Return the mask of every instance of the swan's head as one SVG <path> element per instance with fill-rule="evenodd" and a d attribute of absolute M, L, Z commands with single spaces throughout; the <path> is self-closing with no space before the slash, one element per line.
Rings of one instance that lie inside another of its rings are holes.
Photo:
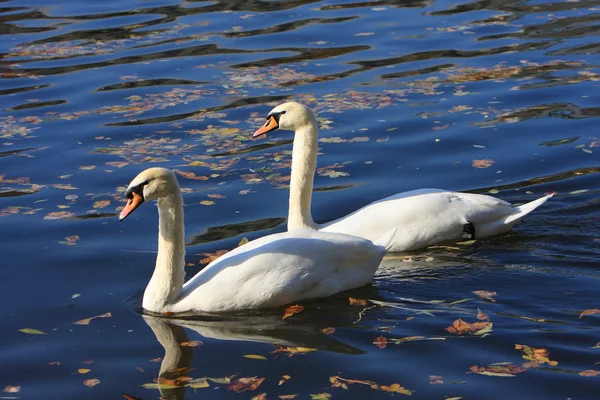
<path fill-rule="evenodd" d="M 145 201 L 157 199 L 165 197 L 179 189 L 175 175 L 171 170 L 163 168 L 156 167 L 144 170 L 133 179 L 126 190 L 125 195 L 127 199 L 127 203 L 119 215 L 119 220 L 122 221 Z"/>
<path fill-rule="evenodd" d="M 277 129 L 297 131 L 299 128 L 315 124 L 315 118 L 313 113 L 308 107 L 296 102 L 287 102 L 279 105 L 269 112 L 266 118 L 266 123 L 253 134 L 253 137 L 257 137 Z"/>

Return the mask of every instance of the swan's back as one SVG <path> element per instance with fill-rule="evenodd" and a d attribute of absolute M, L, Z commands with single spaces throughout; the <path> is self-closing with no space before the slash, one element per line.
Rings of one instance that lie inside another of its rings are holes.
<path fill-rule="evenodd" d="M 303 299 L 328 296 L 343 290 L 359 287 L 370 282 L 386 250 L 365 239 L 349 235 L 305 229 L 271 235 L 257 239 L 233 250 L 210 264 L 185 284 L 174 312 L 185 309 L 194 309 L 206 311 L 222 311 L 279 306 Z"/>

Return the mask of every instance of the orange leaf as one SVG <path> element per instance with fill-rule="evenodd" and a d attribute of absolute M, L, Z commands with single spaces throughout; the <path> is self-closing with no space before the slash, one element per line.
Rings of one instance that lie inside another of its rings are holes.
<path fill-rule="evenodd" d="M 335 332 L 335 328 L 332 327 L 322 328 L 321 331 L 322 333 L 327 335 L 332 334 Z"/>
<path fill-rule="evenodd" d="M 495 162 L 494 160 L 488 159 L 476 159 L 472 161 L 472 167 L 477 168 L 487 168 L 494 164 Z"/>
<path fill-rule="evenodd" d="M 127 400 L 142 400 L 138 398 L 124 393 L 122 393 L 122 396 Z"/>
<path fill-rule="evenodd" d="M 384 349 L 387 345 L 387 338 L 382 336 L 378 337 L 377 337 L 373 343 L 374 344 L 381 349 Z"/>
<path fill-rule="evenodd" d="M 587 377 L 593 377 L 598 376 L 600 375 L 600 371 L 596 370 L 585 370 L 578 373 L 580 376 Z"/>
<path fill-rule="evenodd" d="M 18 393 L 20 390 L 21 389 L 20 386 L 15 386 L 7 385 L 3 391 L 3 392 L 10 393 Z"/>
<path fill-rule="evenodd" d="M 181 341 L 180 346 L 185 347 L 198 347 L 203 345 L 203 342 L 199 341 L 188 341 L 186 342 L 182 342 Z"/>
<path fill-rule="evenodd" d="M 405 394 L 410 396 L 413 392 L 409 390 L 396 383 L 389 386 L 380 386 L 380 390 L 382 390 L 388 392 Z"/>
<path fill-rule="evenodd" d="M 349 297 L 349 304 L 351 305 L 366 306 L 367 304 L 367 300 L 361 299 L 357 299 Z"/>
<path fill-rule="evenodd" d="M 304 307 L 296 304 L 288 307 L 284 310 L 284 314 L 282 318 L 283 319 L 285 319 L 297 313 L 299 313 L 303 311 Z"/>
<path fill-rule="evenodd" d="M 251 391 L 257 389 L 261 384 L 265 378 L 260 378 L 256 377 L 244 377 L 236 379 L 228 386 L 228 390 L 232 390 L 237 393 L 240 393 L 246 391 Z"/>
<path fill-rule="evenodd" d="M 105 318 L 112 317 L 112 314 L 109 312 L 107 313 L 89 318 L 80 320 L 73 323 L 73 324 L 84 325 L 89 325 L 92 320 L 94 319 L 101 318 Z"/>
<path fill-rule="evenodd" d="M 286 400 L 293 399 L 299 395 L 296 394 L 292 394 L 288 395 L 279 395 L 278 397 L 283 400 Z"/>
<path fill-rule="evenodd" d="M 600 309 L 587 309 L 589 310 L 585 310 L 580 314 L 579 318 L 582 318 L 583 316 L 596 314 L 600 313 Z"/>
<path fill-rule="evenodd" d="M 206 176 L 199 176 L 192 172 L 176 170 L 176 173 L 185 178 L 195 180 L 200 180 L 204 181 L 210 179 Z"/>
<path fill-rule="evenodd" d="M 467 333 L 476 333 L 486 328 L 490 328 L 492 324 L 489 322 L 477 322 L 470 324 L 466 322 L 459 318 L 450 326 L 445 329 L 450 333 L 461 335 Z"/>
<path fill-rule="evenodd" d="M 517 344 L 515 346 L 515 350 L 520 350 L 522 354 L 522 358 L 531 361 L 527 366 L 532 366 L 534 367 L 546 363 L 552 366 L 558 365 L 558 361 L 553 361 L 549 359 L 549 353 L 547 349 L 541 348 L 533 348 L 525 345 Z"/>

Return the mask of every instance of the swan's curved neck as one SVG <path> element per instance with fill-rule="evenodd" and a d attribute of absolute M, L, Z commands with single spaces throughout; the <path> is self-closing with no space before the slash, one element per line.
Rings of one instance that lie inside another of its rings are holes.
<path fill-rule="evenodd" d="M 292 161 L 290 184 L 290 194 L 288 220 L 288 230 L 307 228 L 318 228 L 314 222 L 311 213 L 311 202 L 318 147 L 318 128 L 316 120 L 313 116 L 308 123 L 301 127 L 295 130 L 295 135 L 293 144 Z"/>
<path fill-rule="evenodd" d="M 175 192 L 158 200 L 159 228 L 158 251 L 155 270 L 145 291 L 142 304 L 143 308 L 151 311 L 158 312 L 168 311 L 168 306 L 176 302 L 183 285 L 185 273 L 184 269 L 185 255 L 183 212 L 183 200 L 178 187 Z"/>

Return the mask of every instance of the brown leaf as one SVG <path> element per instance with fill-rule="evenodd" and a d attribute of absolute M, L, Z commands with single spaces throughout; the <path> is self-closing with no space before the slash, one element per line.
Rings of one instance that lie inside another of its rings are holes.
<path fill-rule="evenodd" d="M 96 168 L 96 166 L 94 165 L 89 165 L 85 166 L 80 166 L 79 169 L 82 170 L 92 170 Z"/>
<path fill-rule="evenodd" d="M 3 391 L 3 392 L 10 393 L 17 393 L 20 391 L 21 387 L 19 386 L 15 386 L 7 385 Z"/>
<path fill-rule="evenodd" d="M 387 338 L 382 336 L 378 337 L 377 337 L 373 343 L 374 344 L 381 349 L 384 349 L 387 345 Z"/>
<path fill-rule="evenodd" d="M 253 397 L 252 398 L 251 400 L 267 400 L 266 393 L 262 393 Z"/>
<path fill-rule="evenodd" d="M 489 318 L 487 314 L 483 312 L 478 308 L 477 317 L 478 320 L 489 321 Z"/>
<path fill-rule="evenodd" d="M 516 366 L 511 364 L 507 364 L 505 365 L 491 365 L 483 367 L 481 366 L 474 366 L 470 367 L 470 373 L 475 373 L 483 375 L 501 377 L 514 377 L 516 374 L 524 372 L 526 368 L 520 366 Z"/>
<path fill-rule="evenodd" d="M 327 335 L 332 334 L 336 331 L 336 329 L 332 327 L 322 328 L 321 331 L 322 333 Z"/>
<path fill-rule="evenodd" d="M 291 376 L 287 375 L 283 375 L 278 384 L 279 385 L 281 385 L 286 382 L 290 379 L 291 379 Z"/>
<path fill-rule="evenodd" d="M 299 313 L 303 311 L 304 307 L 301 305 L 296 304 L 288 307 L 284 310 L 284 314 L 281 319 L 285 319 L 297 313 Z"/>
<path fill-rule="evenodd" d="M 472 167 L 477 168 L 487 168 L 494 164 L 495 162 L 494 160 L 488 159 L 476 159 L 472 161 Z"/>
<path fill-rule="evenodd" d="M 265 378 L 260 378 L 256 377 L 244 377 L 236 379 L 228 386 L 228 390 L 231 390 L 237 393 L 248 391 L 256 390 L 261 384 Z"/>
<path fill-rule="evenodd" d="M 283 400 L 286 400 L 293 399 L 299 395 L 297 394 L 292 394 L 288 395 L 279 395 L 278 397 Z"/>
<path fill-rule="evenodd" d="M 582 318 L 583 316 L 596 314 L 600 313 L 600 309 L 587 309 L 589 310 L 585 310 L 580 314 L 579 318 Z"/>
<path fill-rule="evenodd" d="M 141 399 L 136 397 L 123 393 L 122 392 L 122 396 L 127 400 L 143 400 Z"/>
<path fill-rule="evenodd" d="M 482 299 L 488 300 L 492 302 L 495 302 L 495 299 L 493 297 L 494 295 L 495 297 L 497 293 L 496 292 L 492 292 L 480 290 L 479 290 L 471 292 L 477 295 Z"/>
<path fill-rule="evenodd" d="M 585 370 L 578 373 L 580 376 L 587 377 L 591 377 L 600 376 L 600 371 L 596 370 Z"/>
<path fill-rule="evenodd" d="M 63 190 L 76 190 L 79 188 L 74 187 L 70 184 L 51 184 L 52 187 Z"/>
<path fill-rule="evenodd" d="M 84 385 L 88 387 L 92 387 L 97 385 L 100 384 L 100 381 L 101 380 L 93 378 L 95 379 L 88 379 L 83 382 Z"/>
<path fill-rule="evenodd" d="M 532 362 L 527 365 L 534 367 L 546 363 L 552 366 L 558 365 L 558 361 L 553 361 L 549 359 L 549 353 L 547 349 L 541 348 L 533 348 L 525 345 L 517 344 L 515 346 L 515 350 L 520 350 L 522 354 L 522 358 Z"/>
<path fill-rule="evenodd" d="M 73 324 L 84 325 L 89 325 L 92 320 L 94 319 L 101 318 L 105 318 L 112 317 L 112 314 L 109 312 L 107 313 L 89 318 L 80 320 L 73 323 Z"/>
<path fill-rule="evenodd" d="M 219 250 L 214 253 L 203 253 L 201 254 L 205 256 L 205 258 L 201 259 L 199 263 L 202 264 L 208 264 L 213 261 L 217 259 L 228 252 L 230 250 Z"/>
<path fill-rule="evenodd" d="M 199 176 L 192 172 L 178 170 L 174 171 L 179 175 L 185 178 L 195 180 L 200 180 L 205 181 L 209 179 L 207 176 Z"/>
<path fill-rule="evenodd" d="M 449 327 L 445 328 L 449 333 L 461 335 L 467 333 L 476 334 L 480 331 L 485 330 L 483 329 L 488 329 L 492 326 L 492 322 L 477 322 L 470 324 L 466 322 L 459 318 Z"/>
<path fill-rule="evenodd" d="M 106 165 L 112 166 L 117 168 L 121 168 L 129 164 L 129 162 L 121 161 L 123 162 L 117 161 L 112 161 L 110 162 L 105 162 Z"/>
<path fill-rule="evenodd" d="M 433 385 L 434 384 L 443 384 L 444 382 L 442 377 L 441 376 L 431 375 L 428 377 L 430 378 L 430 382 L 429 383 Z"/>
<path fill-rule="evenodd" d="M 111 204 L 110 200 L 101 200 L 94 202 L 93 207 L 95 209 L 105 208 L 107 207 Z"/>
<path fill-rule="evenodd" d="M 55 212 L 51 212 L 44 216 L 44 219 L 49 220 L 55 220 L 60 219 L 69 218 L 75 215 L 75 213 L 66 211 L 57 211 Z"/>
<path fill-rule="evenodd" d="M 350 297 L 347 299 L 349 300 L 349 304 L 351 305 L 366 306 L 367 304 L 367 300 L 361 299 L 357 299 Z"/>

